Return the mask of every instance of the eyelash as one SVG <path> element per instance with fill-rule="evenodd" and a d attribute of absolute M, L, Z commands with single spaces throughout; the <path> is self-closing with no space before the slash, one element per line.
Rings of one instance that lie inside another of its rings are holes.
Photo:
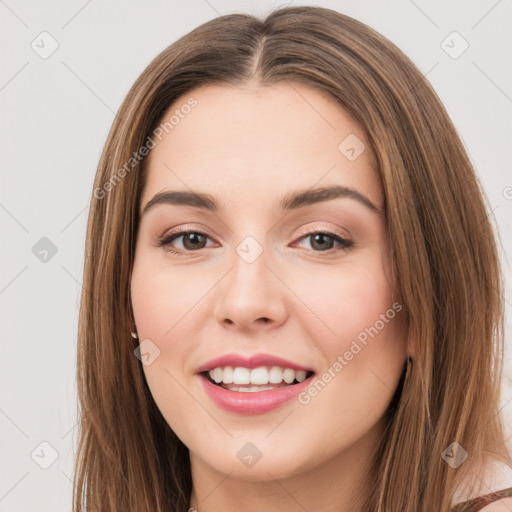
<path fill-rule="evenodd" d="M 190 256 L 202 249 L 192 250 L 178 250 L 169 245 L 170 243 L 176 239 L 188 234 L 198 234 L 211 239 L 206 233 L 196 230 L 182 230 L 163 236 L 158 239 L 157 245 L 164 248 L 173 254 Z M 323 251 L 316 251 L 312 249 L 308 250 L 310 253 L 321 254 L 331 254 L 339 250 L 346 251 L 353 247 L 354 243 L 352 240 L 343 238 L 336 234 L 328 231 L 313 231 L 302 235 L 298 240 L 300 240 L 318 234 L 327 235 L 328 237 L 333 239 L 341 245 L 337 248 L 333 248 Z"/>

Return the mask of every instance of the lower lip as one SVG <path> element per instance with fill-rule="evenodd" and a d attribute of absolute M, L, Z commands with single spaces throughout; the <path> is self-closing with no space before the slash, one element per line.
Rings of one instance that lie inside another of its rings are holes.
<path fill-rule="evenodd" d="M 228 411 L 243 414 L 261 414 L 275 409 L 294 398 L 310 385 L 314 374 L 300 383 L 269 390 L 258 392 L 240 392 L 227 390 L 220 386 L 214 384 L 203 375 L 199 374 L 205 390 L 211 399 L 219 406 Z"/>

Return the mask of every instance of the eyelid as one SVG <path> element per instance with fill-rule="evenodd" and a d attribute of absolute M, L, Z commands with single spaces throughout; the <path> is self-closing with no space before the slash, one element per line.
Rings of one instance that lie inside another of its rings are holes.
<path fill-rule="evenodd" d="M 163 235 L 159 236 L 158 239 L 161 240 L 165 239 L 177 234 L 191 232 L 202 234 L 206 235 L 213 240 L 216 238 L 209 233 L 206 228 L 201 227 L 197 228 L 196 226 L 183 225 L 169 230 L 166 230 Z"/>
<path fill-rule="evenodd" d="M 332 228 L 320 225 L 320 226 L 317 225 L 313 227 L 305 227 L 300 230 L 298 236 L 301 237 L 305 235 L 308 235 L 320 232 L 337 236 L 343 238 L 352 240 L 351 234 L 346 230 L 342 230 L 345 232 L 339 232 Z"/>
<path fill-rule="evenodd" d="M 158 237 L 157 241 L 157 245 L 161 246 L 170 245 L 171 238 L 176 239 L 180 236 L 191 232 L 203 235 L 217 243 L 216 239 L 212 236 L 205 230 L 203 228 L 197 229 L 191 226 L 187 226 L 185 225 L 169 231 L 167 231 L 162 235 Z M 191 253 L 198 251 L 185 251 Z M 164 242 L 169 241 L 166 243 Z"/>

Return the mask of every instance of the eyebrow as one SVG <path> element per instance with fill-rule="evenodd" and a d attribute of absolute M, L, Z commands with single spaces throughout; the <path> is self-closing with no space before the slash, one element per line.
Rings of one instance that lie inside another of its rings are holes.
<path fill-rule="evenodd" d="M 356 200 L 374 212 L 379 213 L 380 209 L 368 198 L 357 190 L 353 188 L 339 185 L 316 188 L 296 190 L 285 195 L 281 200 L 279 204 L 280 209 L 284 211 L 294 210 L 314 204 L 338 198 L 350 198 Z M 206 210 L 213 212 L 217 212 L 222 209 L 214 197 L 209 194 L 193 191 L 160 191 L 145 206 L 141 215 L 146 214 L 149 210 L 160 204 L 184 205 Z"/>

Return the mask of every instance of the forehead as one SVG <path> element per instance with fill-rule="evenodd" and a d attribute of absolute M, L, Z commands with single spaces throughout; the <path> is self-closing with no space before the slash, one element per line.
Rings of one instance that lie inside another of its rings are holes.
<path fill-rule="evenodd" d="M 292 189 L 337 183 L 361 189 L 377 203 L 381 202 L 380 185 L 364 132 L 358 123 L 330 97 L 320 91 L 299 83 L 281 82 L 271 86 L 248 84 L 243 87 L 211 85 L 199 87 L 180 97 L 168 108 L 159 125 L 158 137 L 152 134 L 155 145 L 148 156 L 146 183 L 140 205 L 144 204 L 156 193 L 165 189 L 193 189 L 234 198 L 243 194 L 245 199 L 267 198 L 275 192 L 277 197 Z"/>

